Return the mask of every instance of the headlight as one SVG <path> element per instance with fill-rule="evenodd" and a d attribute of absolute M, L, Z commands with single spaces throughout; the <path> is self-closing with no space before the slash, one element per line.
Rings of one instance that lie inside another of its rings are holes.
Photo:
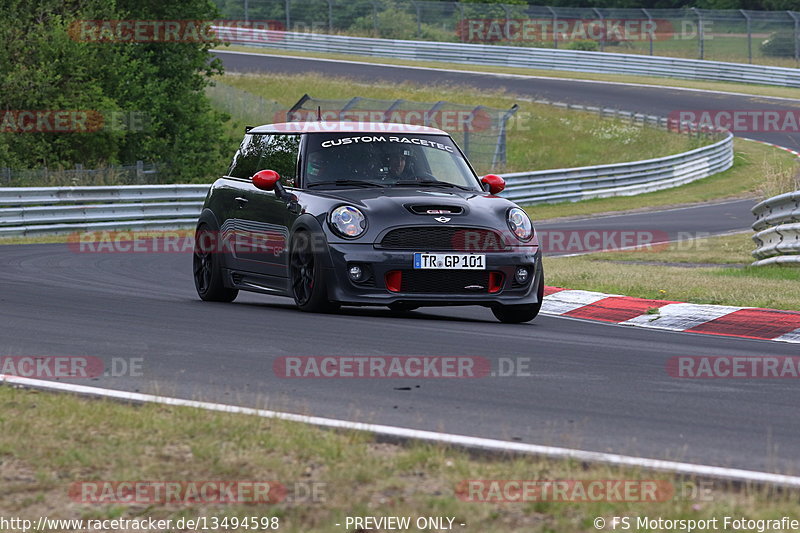
<path fill-rule="evenodd" d="M 526 241 L 530 240 L 533 234 L 533 229 L 532 224 L 526 213 L 521 209 L 516 207 L 509 210 L 507 214 L 507 222 L 509 227 L 516 237 L 522 241 Z"/>
<path fill-rule="evenodd" d="M 367 227 L 366 218 L 360 210 L 352 206 L 340 206 L 332 211 L 330 216 L 329 223 L 330 227 L 339 235 L 346 238 L 355 238 L 361 235 Z"/>

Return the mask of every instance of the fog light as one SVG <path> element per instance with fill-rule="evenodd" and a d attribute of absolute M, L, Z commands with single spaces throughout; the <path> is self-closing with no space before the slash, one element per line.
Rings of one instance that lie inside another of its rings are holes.
<path fill-rule="evenodd" d="M 519 284 L 524 284 L 528 281 L 529 275 L 528 268 L 524 267 L 517 267 L 515 274 L 515 281 Z"/>
<path fill-rule="evenodd" d="M 362 280 L 363 276 L 363 272 L 362 268 L 358 265 L 351 265 L 348 270 L 348 274 L 351 280 L 356 282 Z"/>

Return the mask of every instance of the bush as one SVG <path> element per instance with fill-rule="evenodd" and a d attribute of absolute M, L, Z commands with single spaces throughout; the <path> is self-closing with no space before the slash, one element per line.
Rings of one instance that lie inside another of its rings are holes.
<path fill-rule="evenodd" d="M 567 49 L 573 50 L 586 51 L 599 51 L 599 46 L 598 42 L 591 40 L 577 40 L 568 44 Z"/>

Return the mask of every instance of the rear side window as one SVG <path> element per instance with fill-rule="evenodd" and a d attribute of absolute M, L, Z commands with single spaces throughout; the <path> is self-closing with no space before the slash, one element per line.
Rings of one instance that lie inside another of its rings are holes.
<path fill-rule="evenodd" d="M 300 142 L 300 135 L 272 134 L 247 134 L 244 139 L 233 159 L 228 175 L 237 178 L 248 179 L 261 170 L 273 170 L 280 174 L 282 184 L 289 186 L 294 186 L 297 170 L 297 161 Z"/>

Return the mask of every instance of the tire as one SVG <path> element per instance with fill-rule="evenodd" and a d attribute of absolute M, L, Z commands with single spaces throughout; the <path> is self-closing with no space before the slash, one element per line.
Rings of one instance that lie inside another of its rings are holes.
<path fill-rule="evenodd" d="M 536 304 L 503 306 L 498 306 L 492 307 L 492 311 L 495 317 L 502 323 L 522 323 L 531 321 L 538 316 L 542 305 L 544 294 L 544 278 L 542 265 L 540 261 L 539 268 L 539 283 L 537 291 L 538 301 Z"/>
<path fill-rule="evenodd" d="M 195 242 L 193 256 L 193 270 L 195 285 L 198 295 L 203 301 L 224 302 L 232 302 L 238 295 L 238 289 L 232 289 L 225 286 L 223 280 L 223 273 L 221 263 L 221 257 L 215 245 L 216 241 L 215 234 L 206 223 L 198 225 L 195 235 Z"/>
<path fill-rule="evenodd" d="M 332 312 L 338 309 L 339 305 L 328 300 L 327 293 L 327 286 L 322 266 L 318 255 L 313 251 L 310 235 L 305 231 L 299 231 L 292 238 L 290 257 L 290 280 L 291 292 L 296 304 L 300 310 L 307 312 L 320 313 Z"/>

